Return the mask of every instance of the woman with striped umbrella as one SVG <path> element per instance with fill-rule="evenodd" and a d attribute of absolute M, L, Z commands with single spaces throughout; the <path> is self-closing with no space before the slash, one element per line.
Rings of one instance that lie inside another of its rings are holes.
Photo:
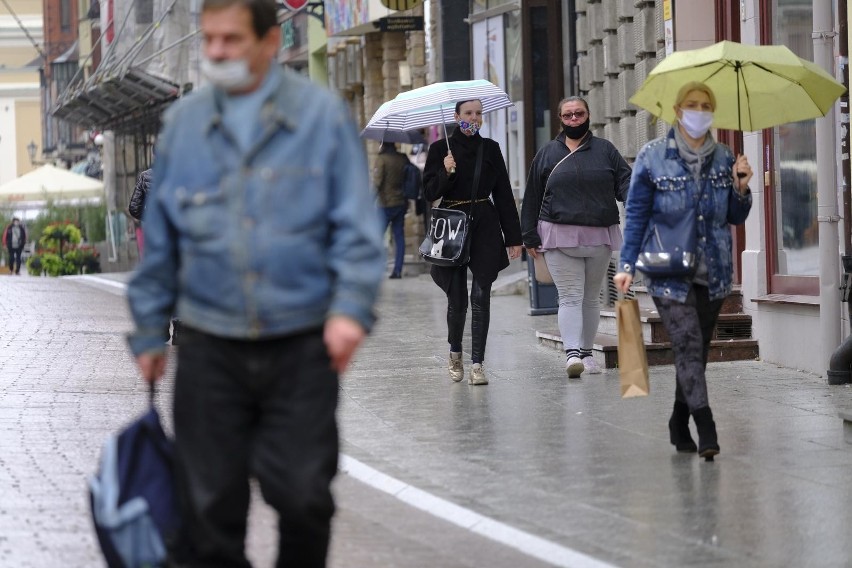
<path fill-rule="evenodd" d="M 473 278 L 470 293 L 472 312 L 471 333 L 472 337 L 469 385 L 488 385 L 483 365 L 490 315 L 490 289 L 499 272 L 510 264 L 508 260 L 520 257 L 522 243 L 519 218 L 505 163 L 499 145 L 494 141 L 480 136 L 483 108 L 481 99 L 459 101 L 455 104 L 454 117 L 457 127 L 444 143 L 431 144 L 423 174 L 424 194 L 426 201 L 441 200 L 441 208 L 458 208 L 471 214 L 470 241 L 470 259 L 467 265 L 456 267 L 432 265 L 431 275 L 436 284 L 446 293 L 448 300 L 447 318 L 449 350 L 449 377 L 456 382 L 463 380 L 462 343 L 468 303 L 468 269 L 472 272 Z M 474 183 L 478 153 L 481 157 L 480 176 L 474 189 Z"/>

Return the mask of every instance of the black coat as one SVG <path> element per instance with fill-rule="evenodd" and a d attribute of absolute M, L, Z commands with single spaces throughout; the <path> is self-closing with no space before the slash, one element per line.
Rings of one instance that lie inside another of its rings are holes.
<path fill-rule="evenodd" d="M 147 195 L 150 187 L 151 168 L 141 172 L 138 177 L 136 184 L 129 203 L 128 210 L 131 216 L 138 221 L 141 220 L 146 204 Z"/>
<path fill-rule="evenodd" d="M 524 195 L 521 215 L 524 245 L 529 248 L 541 247 L 541 239 L 537 229 L 539 219 L 558 224 L 601 227 L 608 227 L 619 223 L 619 213 L 616 201 L 624 202 L 627 197 L 632 170 L 612 143 L 607 140 L 590 135 L 588 140 L 573 154 L 569 155 L 564 133 L 560 134 L 538 151 L 531 166 Z M 555 166 L 564 159 L 563 164 L 554 172 Z M 545 197 L 545 190 L 549 181 L 550 186 Z"/>
<path fill-rule="evenodd" d="M 479 186 L 475 195 L 476 200 L 491 197 L 491 201 L 476 203 L 472 208 L 471 245 L 469 266 L 478 283 L 483 286 L 493 283 L 499 271 L 510 265 L 505 247 L 522 245 L 519 217 L 505 164 L 498 143 L 477 134 L 471 137 L 466 136 L 457 129 L 450 137 L 450 145 L 456 164 L 456 171 L 452 174 L 447 174 L 443 161 L 448 152 L 446 140 L 435 141 L 430 147 L 423 174 L 424 195 L 427 201 L 434 201 L 439 198 L 456 201 L 470 200 L 475 169 L 477 148 L 483 144 L 483 160 Z M 433 265 L 430 271 L 433 279 L 446 293 L 453 272 L 465 267 L 441 267 Z M 458 210 L 470 211 L 471 205 L 459 205 Z"/>

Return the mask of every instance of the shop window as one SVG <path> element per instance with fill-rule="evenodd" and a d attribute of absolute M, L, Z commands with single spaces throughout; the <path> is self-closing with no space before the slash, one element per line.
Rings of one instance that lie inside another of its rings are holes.
<path fill-rule="evenodd" d="M 471 13 L 476 14 L 484 12 L 507 4 L 511 4 L 516 6 L 521 3 L 517 0 L 472 0 L 471 5 Z"/>
<path fill-rule="evenodd" d="M 70 31 L 71 25 L 71 0 L 61 0 L 60 7 L 60 23 L 62 31 L 65 32 Z"/>
<path fill-rule="evenodd" d="M 764 158 L 770 175 L 766 203 L 769 224 L 767 236 L 769 287 L 771 293 L 819 295 L 819 232 L 817 220 L 817 190 L 816 123 L 814 119 L 779 126 L 764 132 L 765 145 Z M 785 45 L 798 56 L 809 61 L 813 61 L 813 41 L 811 37 L 813 26 L 813 0 L 760 0 L 762 19 L 765 24 L 761 31 L 761 44 Z"/>
<path fill-rule="evenodd" d="M 817 276 L 819 272 L 818 256 L 816 133 L 815 120 L 810 120 L 780 126 L 774 129 L 774 159 L 776 166 L 775 205 L 777 273 L 800 276 Z M 807 0 L 794 3 L 775 0 L 773 37 L 776 43 L 785 45 L 800 57 L 809 61 L 813 61 L 812 18 L 813 0 Z"/>
<path fill-rule="evenodd" d="M 136 0 L 135 4 L 136 12 L 136 24 L 148 24 L 153 23 L 153 4 L 154 0 Z"/>

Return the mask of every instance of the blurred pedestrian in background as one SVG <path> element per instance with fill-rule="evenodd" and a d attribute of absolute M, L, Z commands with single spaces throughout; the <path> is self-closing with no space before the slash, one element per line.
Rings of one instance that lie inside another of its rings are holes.
<path fill-rule="evenodd" d="M 14 217 L 9 225 L 5 228 L 3 239 L 8 251 L 10 274 L 20 275 L 20 271 L 22 259 L 22 253 L 27 241 L 27 233 L 25 228 L 18 217 Z"/>
<path fill-rule="evenodd" d="M 563 99 L 559 105 L 562 130 L 555 138 L 537 152 L 530 169 L 522 207 L 522 225 L 524 245 L 531 256 L 543 255 L 559 295 L 558 322 L 562 341 L 566 354 L 566 370 L 569 378 L 579 378 L 584 371 L 590 374 L 601 373 L 601 368 L 591 354 L 600 319 L 600 292 L 613 250 L 619 250 L 622 243 L 617 202 L 626 199 L 632 170 L 611 142 L 594 136 L 589 130 L 590 114 L 587 102 L 581 97 L 574 96 Z"/>
<path fill-rule="evenodd" d="M 405 217 L 408 207 L 408 200 L 403 191 L 402 187 L 406 165 L 411 163 L 406 155 L 398 151 L 395 144 L 391 142 L 383 142 L 375 161 L 373 176 L 374 182 L 377 188 L 379 203 L 384 215 L 385 231 L 389 225 L 395 249 L 393 269 L 389 277 L 393 279 L 401 278 L 405 251 L 405 234 L 404 227 Z"/>
<path fill-rule="evenodd" d="M 731 225 L 742 224 L 746 219 L 753 202 L 748 185 L 753 173 L 745 155 L 735 157 L 727 146 L 717 143 L 710 132 L 717 99 L 705 84 L 693 82 L 683 86 L 678 93 L 675 105 L 677 122 L 665 136 L 646 144 L 638 154 L 634 167 L 626 210 L 625 241 L 614 282 L 621 292 L 629 291 L 641 247 L 657 216 L 683 217 L 690 208 L 695 208 L 698 246 L 695 272 L 687 276 L 668 278 L 648 278 L 647 288 L 653 299 L 672 342 L 676 372 L 676 388 L 673 412 L 669 421 L 670 439 L 678 451 L 697 453 L 709 460 L 720 451 L 715 424 L 709 402 L 705 373 L 710 343 L 718 316 L 725 298 L 731 292 L 733 271 Z M 690 413 L 694 419 L 699 437 L 697 448 L 689 430 Z"/>
<path fill-rule="evenodd" d="M 200 19 L 203 47 L 202 70 L 209 84 L 176 103 L 165 114 L 145 215 L 146 253 L 127 290 L 136 327 L 129 342 L 145 381 L 158 381 L 167 367 L 161 333 L 174 309 L 184 323 L 174 388 L 174 421 L 177 465 L 187 507 L 187 518 L 196 556 L 191 566 L 249 566 L 244 551 L 250 494 L 249 477 L 257 478 L 264 499 L 279 513 L 278 567 L 324 567 L 334 506 L 330 484 L 337 470 L 339 447 L 336 417 L 339 378 L 374 322 L 374 306 L 385 267 L 380 225 L 370 186 L 369 171 L 361 140 L 344 103 L 323 88 L 274 63 L 282 41 L 275 0 L 203 0 Z"/>
<path fill-rule="evenodd" d="M 509 266 L 509 258 L 519 258 L 521 251 L 520 222 L 506 167 L 499 144 L 478 134 L 482 124 L 482 104 L 478 99 L 456 103 L 455 118 L 458 125 L 449 139 L 433 143 L 430 147 L 423 176 L 424 196 L 430 202 L 442 199 L 440 207 L 472 212 L 473 220 L 470 232 L 470 262 L 462 267 L 431 266 L 431 275 L 436 284 L 446 293 L 448 300 L 447 318 L 449 350 L 449 376 L 454 381 L 461 381 L 464 376 L 462 356 L 462 342 L 468 304 L 468 268 L 473 276 L 470 293 L 470 303 L 472 307 L 471 333 L 472 337 L 470 385 L 489 384 L 483 366 L 490 315 L 491 286 L 500 271 Z M 479 186 L 473 189 L 477 150 L 481 145 L 484 151 Z M 471 201 L 472 189 L 475 193 Z"/>

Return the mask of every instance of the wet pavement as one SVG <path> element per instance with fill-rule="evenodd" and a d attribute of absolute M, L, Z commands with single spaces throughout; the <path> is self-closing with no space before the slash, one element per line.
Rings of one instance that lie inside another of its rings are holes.
<path fill-rule="evenodd" d="M 722 453 L 711 463 L 676 453 L 668 442 L 667 420 L 675 390 L 672 366 L 652 367 L 650 397 L 621 400 L 616 370 L 568 381 L 560 353 L 536 344 L 535 329 L 556 329 L 555 316 L 529 316 L 526 296 L 495 296 L 485 365 L 491 384 L 482 388 L 450 382 L 446 373 L 445 299 L 426 276 L 387 281 L 379 308 L 380 322 L 342 383 L 339 414 L 345 470 L 334 483 L 338 506 L 329 566 L 340 567 L 736 566 L 851 566 L 852 542 L 848 537 L 852 507 L 852 446 L 846 442 L 838 412 L 852 409 L 852 387 L 826 385 L 823 378 L 759 361 L 710 364 L 708 382 Z M 126 275 L 105 275 L 103 280 L 0 277 L 0 567 L 86 567 L 101 566 L 88 514 L 85 480 L 94 471 L 104 438 L 145 408 L 146 397 L 123 340 L 131 325 L 120 282 Z M 248 548 L 256 567 L 272 567 L 275 553 L 275 516 L 258 499 L 254 500 Z M 170 405 L 171 383 L 164 381 L 159 404 Z"/>

